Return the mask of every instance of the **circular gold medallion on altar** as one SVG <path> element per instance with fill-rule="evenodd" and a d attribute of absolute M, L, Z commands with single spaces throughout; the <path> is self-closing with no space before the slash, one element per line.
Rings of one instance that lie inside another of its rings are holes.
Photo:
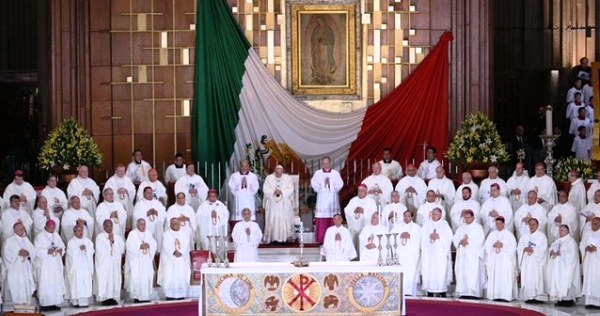
<path fill-rule="evenodd" d="M 214 288 L 215 297 L 218 304 L 225 312 L 235 314 L 243 313 L 245 311 L 252 305 L 254 301 L 255 291 L 251 280 L 241 274 L 224 274 L 217 282 Z"/>
<path fill-rule="evenodd" d="M 389 290 L 388 287 L 387 282 L 381 274 L 377 273 L 359 273 L 353 277 L 348 288 L 348 296 L 350 301 L 355 308 L 361 312 L 372 312 L 380 309 L 384 304 L 387 298 Z"/>
<path fill-rule="evenodd" d="M 319 303 L 322 290 L 321 286 L 316 278 L 311 275 L 302 273 L 298 273 L 293 275 L 285 281 L 282 287 L 282 298 L 286 306 L 292 310 L 298 312 L 307 312 L 314 308 Z"/>

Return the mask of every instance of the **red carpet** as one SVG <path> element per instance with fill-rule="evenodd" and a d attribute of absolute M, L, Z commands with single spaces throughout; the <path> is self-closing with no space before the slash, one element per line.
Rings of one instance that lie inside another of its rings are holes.
<path fill-rule="evenodd" d="M 415 300 L 407 299 L 407 316 L 439 316 L 443 315 L 478 316 L 544 316 L 541 313 L 521 308 L 486 304 L 431 300 Z M 198 315 L 198 307 L 197 302 L 186 301 L 187 302 L 157 304 L 145 305 L 122 308 L 118 308 L 82 313 L 77 315 L 92 316 L 104 315 L 119 316 L 134 315 L 155 316 L 164 315 L 193 316 Z"/>

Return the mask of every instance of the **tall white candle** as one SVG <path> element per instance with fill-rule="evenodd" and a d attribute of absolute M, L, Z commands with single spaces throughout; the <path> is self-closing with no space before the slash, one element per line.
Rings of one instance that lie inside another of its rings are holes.
<path fill-rule="evenodd" d="M 546 135 L 549 136 L 553 135 L 552 119 L 553 115 L 553 110 L 551 106 L 549 104 L 546 108 Z"/>

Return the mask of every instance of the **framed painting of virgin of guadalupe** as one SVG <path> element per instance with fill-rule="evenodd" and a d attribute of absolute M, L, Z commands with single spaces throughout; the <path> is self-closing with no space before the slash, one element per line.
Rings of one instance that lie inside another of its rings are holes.
<path fill-rule="evenodd" d="M 298 95 L 307 95 L 356 94 L 356 52 L 355 5 L 293 5 L 291 9 L 291 21 L 292 35 L 291 39 L 292 55 L 292 93 Z"/>

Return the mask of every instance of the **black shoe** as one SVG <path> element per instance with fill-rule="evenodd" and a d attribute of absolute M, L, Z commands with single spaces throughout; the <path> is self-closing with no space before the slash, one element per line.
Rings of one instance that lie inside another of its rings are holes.
<path fill-rule="evenodd" d="M 594 310 L 600 310 L 600 306 L 592 305 L 585 305 L 585 309 Z"/>
<path fill-rule="evenodd" d="M 510 301 L 503 299 L 495 299 L 492 301 L 498 302 L 502 302 L 506 303 Z"/>
<path fill-rule="evenodd" d="M 474 296 L 460 296 L 459 299 L 472 300 L 479 300 L 479 298 Z"/>
<path fill-rule="evenodd" d="M 544 303 L 544 302 L 534 299 L 529 299 L 531 300 L 526 300 L 525 303 L 530 304 L 540 304 Z"/>
<path fill-rule="evenodd" d="M 434 293 L 428 292 L 427 293 L 427 297 L 434 297 Z"/>
<path fill-rule="evenodd" d="M 110 299 L 106 300 L 105 300 L 101 302 L 101 305 L 104 306 L 110 306 Z"/>
<path fill-rule="evenodd" d="M 443 293 L 438 293 L 439 297 L 444 298 L 448 297 L 446 296 L 446 292 L 441 292 Z"/>
<path fill-rule="evenodd" d="M 56 305 L 52 305 L 51 307 L 53 311 L 61 311 L 61 307 L 60 307 Z"/>
<path fill-rule="evenodd" d="M 563 300 L 563 305 L 561 306 L 567 307 L 571 307 L 575 306 L 575 301 L 573 300 L 565 300 L 564 302 Z"/>
<path fill-rule="evenodd" d="M 134 303 L 148 303 L 151 301 L 147 300 L 144 300 L 134 299 Z"/>
<path fill-rule="evenodd" d="M 40 309 L 40 311 L 53 311 L 53 310 L 52 306 L 41 306 Z"/>
<path fill-rule="evenodd" d="M 557 307 L 561 307 L 565 306 L 563 301 L 558 301 L 553 305 Z"/>

